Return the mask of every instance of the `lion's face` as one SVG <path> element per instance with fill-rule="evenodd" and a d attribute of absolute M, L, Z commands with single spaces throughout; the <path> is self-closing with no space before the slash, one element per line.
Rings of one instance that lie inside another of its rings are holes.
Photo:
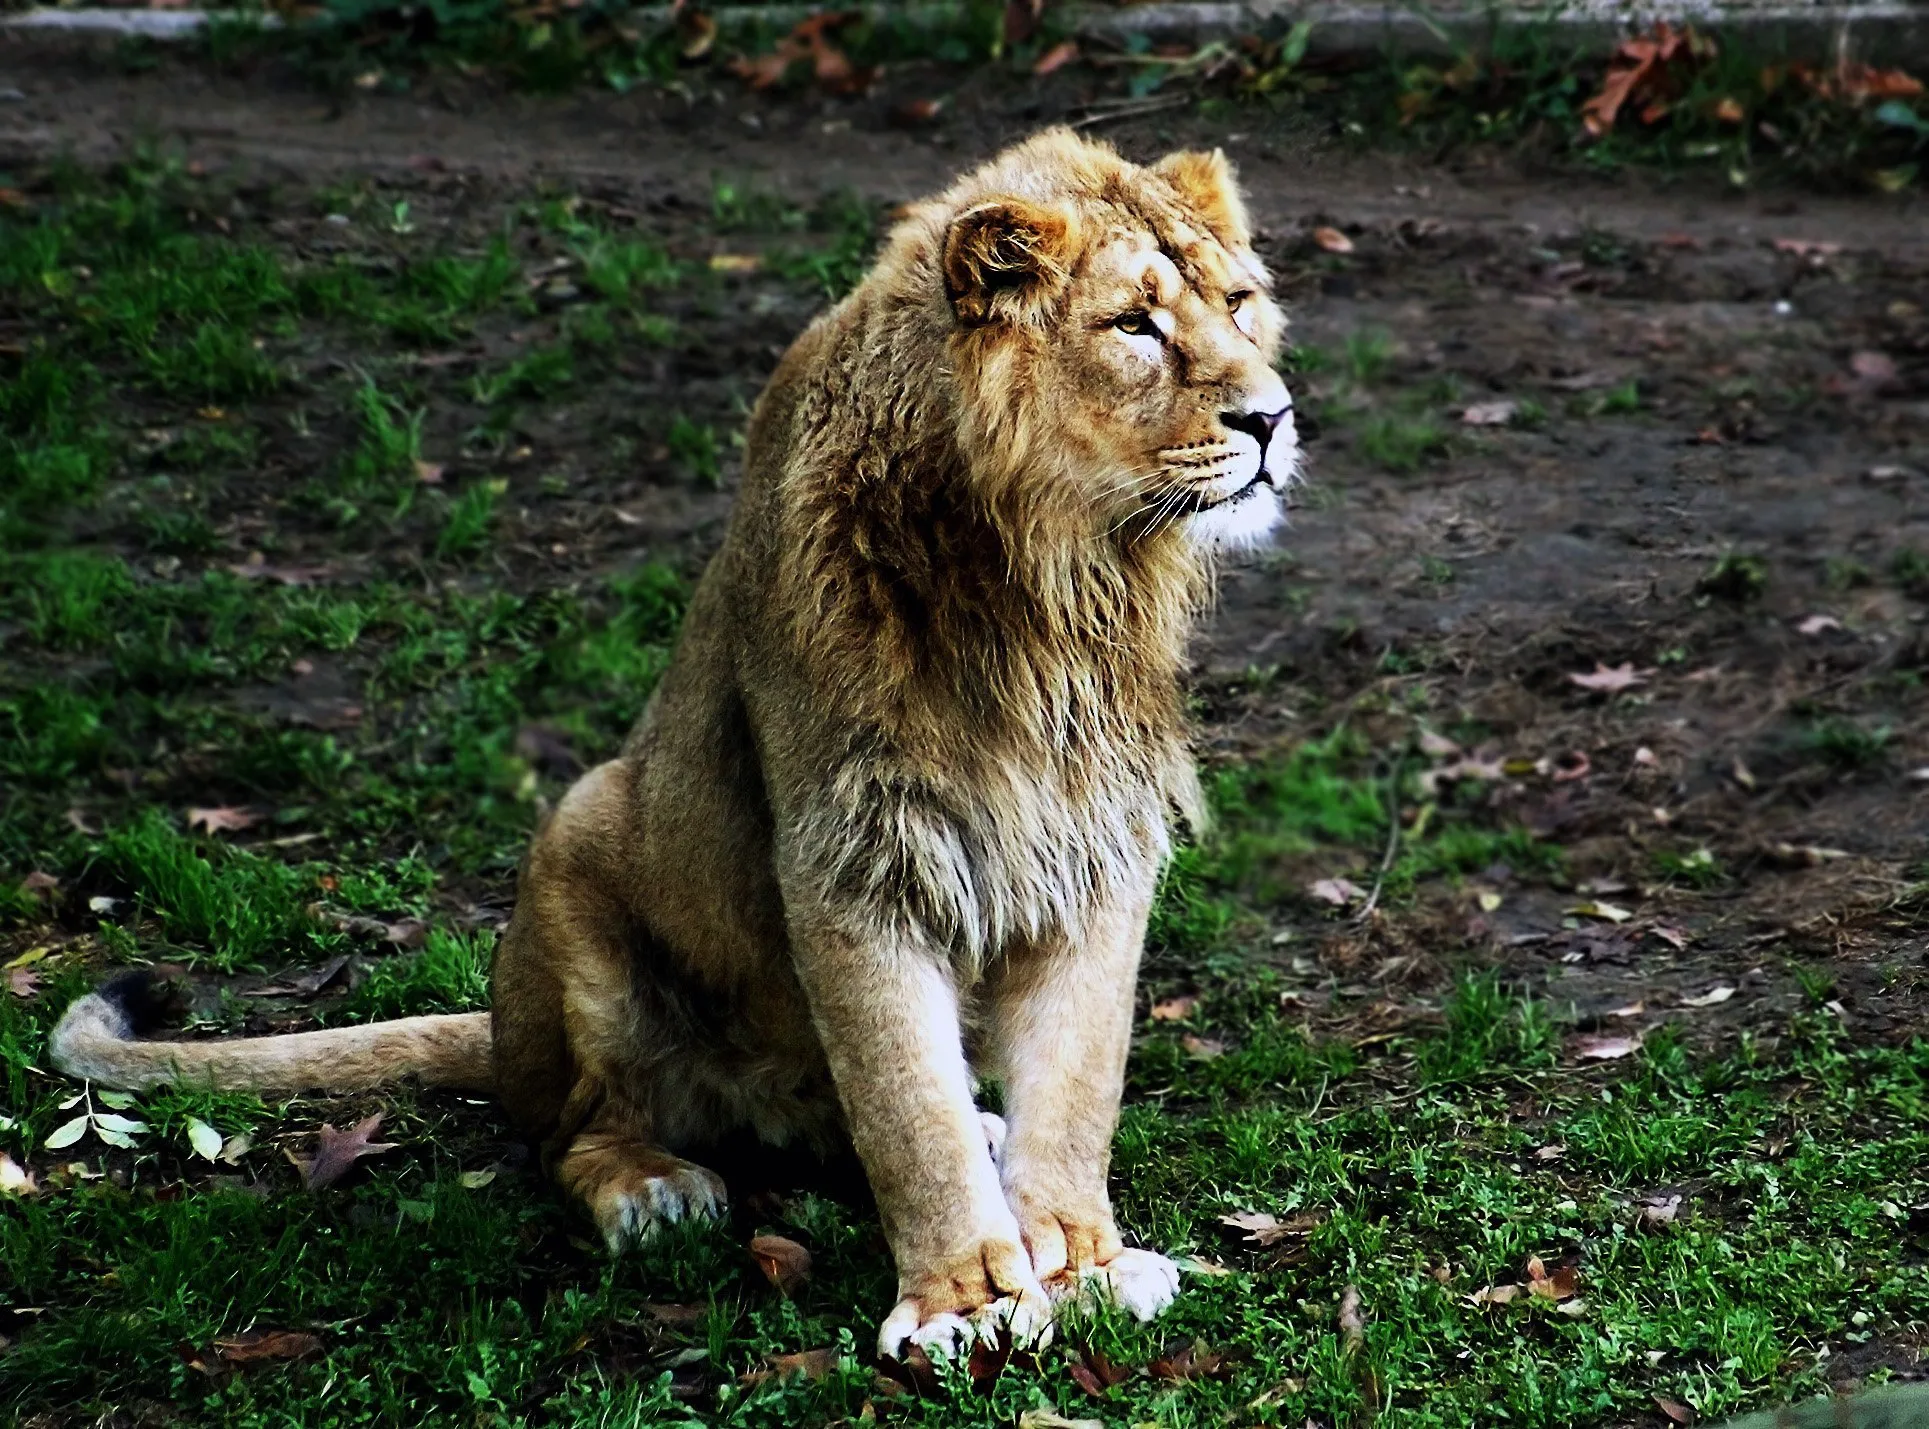
<path fill-rule="evenodd" d="M 1299 455 L 1290 397 L 1274 366 L 1285 324 L 1268 291 L 1270 278 L 1250 249 L 1244 214 L 1222 155 L 1182 153 L 1144 169 L 1079 139 L 1047 135 L 1018 151 L 1050 162 L 1013 163 L 986 178 L 1016 190 L 971 204 L 949 224 L 944 263 L 948 295 L 963 329 L 961 339 L 995 455 L 1054 471 L 1068 502 L 1095 526 L 1126 540 L 1176 530 L 1204 548 L 1248 547 L 1267 538 L 1282 517 L 1282 495 L 1296 475 Z"/>

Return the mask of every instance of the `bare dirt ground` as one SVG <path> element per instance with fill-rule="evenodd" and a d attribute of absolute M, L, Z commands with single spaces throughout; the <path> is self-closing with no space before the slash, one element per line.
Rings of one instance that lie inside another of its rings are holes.
<path fill-rule="evenodd" d="M 1550 897 L 1510 902 L 1457 931 L 1588 1010 L 1728 982 L 1747 992 L 1708 1018 L 1803 995 L 1789 969 L 1809 956 L 1825 961 L 1828 998 L 1850 1022 L 1895 1036 L 1923 1027 L 1929 978 L 1918 884 L 1929 826 L 1929 727 L 1920 679 L 1929 657 L 1929 535 L 1929 228 L 1922 201 L 1721 191 L 1706 180 L 1525 174 L 1498 157 L 1434 165 L 1415 155 L 1357 154 L 1256 107 L 1210 121 L 1188 112 L 1119 123 L 1104 130 L 1129 153 L 1219 143 L 1237 160 L 1309 368 L 1297 381 L 1309 442 L 1309 484 L 1292 530 L 1272 557 L 1230 575 L 1197 654 L 1208 753 L 1245 756 L 1331 723 L 1343 711 L 1391 732 L 1415 715 L 1500 773 L 1489 793 L 1567 849 L 1573 878 L 1639 915 L 1624 925 L 1576 918 Z M 6 44 L 0 74 L 26 97 L 0 108 L 0 163 L 99 162 L 147 145 L 282 192 L 366 182 L 449 224 L 487 224 L 513 194 L 570 192 L 678 235 L 685 249 L 731 247 L 705 224 L 720 175 L 806 204 L 841 190 L 888 203 L 916 196 L 1010 139 L 1082 108 L 1078 81 L 1028 87 L 907 65 L 866 101 L 752 99 L 738 92 L 524 97 L 456 78 L 425 80 L 414 94 L 331 97 L 274 72 L 223 76 L 186 62 L 122 74 L 83 47 Z M 811 304 L 746 285 L 735 310 L 710 313 L 707 357 L 640 359 L 598 401 L 549 411 L 524 432 L 546 462 L 588 472 L 569 500 L 534 510 L 502 559 L 519 587 L 659 549 L 697 560 L 715 538 L 730 496 L 665 481 L 647 460 L 616 470 L 605 439 L 623 404 L 719 409 L 750 399 Z M 910 132 L 890 122 L 898 100 L 949 88 L 942 124 Z M 1640 677 L 1620 692 L 1592 693 L 1567 679 L 1602 662 Z M 1493 401 L 1520 404 L 1510 425 L 1469 426 L 1458 414 Z M 1667 879 L 1658 872 L 1704 848 L 1720 876 Z M 1323 226 L 1346 234 L 1351 253 L 1329 253 L 1312 235 Z M 1747 558 L 1727 579 L 1706 579 L 1724 556 Z M 1685 936 L 1686 947 L 1639 933 L 1658 924 Z"/>

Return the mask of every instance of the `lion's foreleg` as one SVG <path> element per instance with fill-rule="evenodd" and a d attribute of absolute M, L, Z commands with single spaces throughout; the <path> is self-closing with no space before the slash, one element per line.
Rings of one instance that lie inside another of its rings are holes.
<path fill-rule="evenodd" d="M 1148 899 L 1103 909 L 1078 933 L 1012 952 L 998 965 L 989 989 L 988 1066 L 1004 1083 L 1007 1135 L 1000 1159 L 1002 1180 L 1037 1275 L 1054 1296 L 1097 1286 L 1142 1319 L 1162 1311 L 1177 1291 L 1177 1270 L 1160 1255 L 1124 1248 L 1109 1200 L 1107 1177 L 1130 1040 L 1135 980 L 1146 927 Z"/>
<path fill-rule="evenodd" d="M 896 1356 L 908 1341 L 932 1350 L 954 1349 L 974 1333 L 1001 1325 L 1022 1340 L 1048 1328 L 1050 1313 L 1001 1188 L 974 1098 L 962 1044 L 956 992 L 949 969 L 928 951 L 886 939 L 867 941 L 831 930 L 798 935 L 795 958 L 856 1148 L 870 1181 L 898 1270 L 899 1300 L 880 1331 L 880 1352 Z"/>

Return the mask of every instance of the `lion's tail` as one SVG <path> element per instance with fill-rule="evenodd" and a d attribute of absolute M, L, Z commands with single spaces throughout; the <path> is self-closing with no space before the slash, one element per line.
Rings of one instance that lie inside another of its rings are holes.
<path fill-rule="evenodd" d="M 143 971 L 120 976 L 72 1004 L 52 1033 L 48 1049 L 55 1066 L 67 1075 L 133 1091 L 168 1084 L 242 1090 L 363 1090 L 414 1075 L 429 1085 L 484 1091 L 493 1089 L 489 1013 L 422 1016 L 302 1033 L 256 1038 L 180 1042 L 138 1041 L 137 1034 L 158 1019 L 159 1000 L 153 978 Z"/>

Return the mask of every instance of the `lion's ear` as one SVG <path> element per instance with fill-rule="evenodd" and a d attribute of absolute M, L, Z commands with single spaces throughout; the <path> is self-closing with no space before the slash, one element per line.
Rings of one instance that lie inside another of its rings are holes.
<path fill-rule="evenodd" d="M 1024 322 L 1038 316 L 1068 277 L 1075 245 L 1075 218 L 1067 211 L 1012 198 L 1002 198 L 975 206 L 954 219 L 945 237 L 942 262 L 947 295 L 961 323 L 975 327 L 994 321 Z"/>
<path fill-rule="evenodd" d="M 1232 167 L 1221 149 L 1209 151 L 1179 151 L 1168 155 L 1154 165 L 1152 170 L 1177 192 L 1183 202 L 1205 221 L 1215 237 L 1230 247 L 1250 247 L 1250 232 L 1245 206 L 1240 196 Z"/>

